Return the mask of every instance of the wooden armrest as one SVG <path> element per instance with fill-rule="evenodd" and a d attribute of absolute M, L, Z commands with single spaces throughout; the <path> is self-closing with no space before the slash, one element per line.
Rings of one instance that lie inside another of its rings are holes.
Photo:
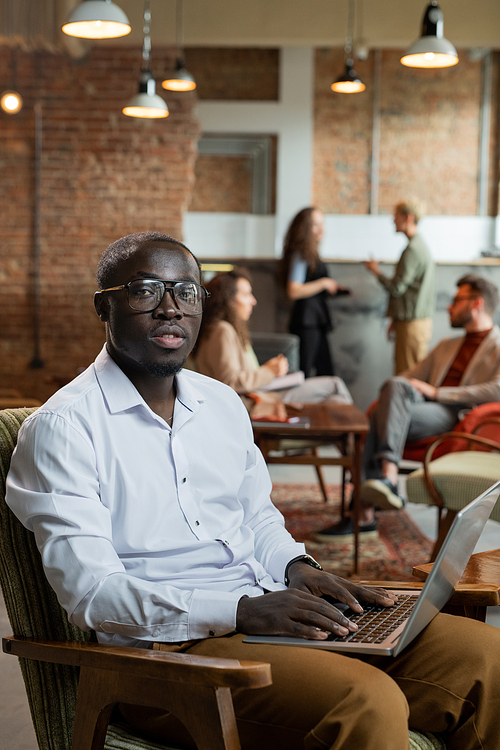
<path fill-rule="evenodd" d="M 215 687 L 244 688 L 255 688 L 272 684 L 270 665 L 266 663 L 174 653 L 129 647 L 121 647 L 85 642 L 63 642 L 28 639 L 11 636 L 2 639 L 3 651 L 20 657 L 42 661 L 116 672 L 138 678 L 150 678 L 178 682 L 200 684 Z"/>

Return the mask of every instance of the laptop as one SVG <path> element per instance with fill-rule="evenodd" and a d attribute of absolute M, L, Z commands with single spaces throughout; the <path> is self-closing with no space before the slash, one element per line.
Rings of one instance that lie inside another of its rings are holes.
<path fill-rule="evenodd" d="M 327 640 L 319 641 L 299 638 L 275 636 L 247 636 L 243 642 L 290 645 L 357 654 L 397 656 L 429 623 L 448 601 L 461 577 L 500 493 L 500 482 L 499 481 L 457 513 L 430 573 L 422 589 L 416 593 L 397 589 L 398 600 L 394 606 L 387 608 L 374 605 L 363 604 L 365 612 L 360 615 L 353 612 L 345 604 L 334 602 L 336 607 L 342 610 L 347 617 L 358 624 L 359 630 L 344 637 L 331 634 Z"/>

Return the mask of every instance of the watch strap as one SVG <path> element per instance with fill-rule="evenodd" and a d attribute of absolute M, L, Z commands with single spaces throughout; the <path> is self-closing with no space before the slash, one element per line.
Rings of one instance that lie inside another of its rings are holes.
<path fill-rule="evenodd" d="M 323 570 L 322 566 L 311 556 L 306 554 L 304 555 L 300 555 L 294 558 L 288 562 L 285 569 L 284 580 L 285 585 L 288 586 L 289 584 L 288 571 L 291 565 L 298 561 L 302 561 L 307 564 L 319 570 Z"/>

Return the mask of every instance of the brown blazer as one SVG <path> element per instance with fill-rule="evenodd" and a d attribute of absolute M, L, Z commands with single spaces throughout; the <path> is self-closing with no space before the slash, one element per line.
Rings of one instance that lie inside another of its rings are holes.
<path fill-rule="evenodd" d="M 460 385 L 456 387 L 439 387 L 456 356 L 465 338 L 463 337 L 444 339 L 431 351 L 427 357 L 412 368 L 400 373 L 401 377 L 416 378 L 438 387 L 437 401 L 444 404 L 462 405 L 476 405 L 489 402 L 500 401 L 500 329 L 495 324 L 491 331 L 481 343 L 465 369 Z"/>

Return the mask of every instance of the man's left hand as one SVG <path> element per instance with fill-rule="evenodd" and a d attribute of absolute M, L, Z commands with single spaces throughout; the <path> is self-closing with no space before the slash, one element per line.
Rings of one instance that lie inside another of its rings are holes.
<path fill-rule="evenodd" d="M 413 378 L 409 378 L 409 383 L 418 391 L 429 401 L 435 401 L 437 397 L 437 388 L 423 381 Z"/>
<path fill-rule="evenodd" d="M 319 597 L 326 595 L 346 604 L 355 612 L 362 612 L 362 601 L 388 607 L 393 605 L 398 596 L 382 588 L 366 587 L 327 572 L 318 570 L 299 560 L 288 567 L 289 588 L 296 588 L 302 591 L 307 592 Z"/>

